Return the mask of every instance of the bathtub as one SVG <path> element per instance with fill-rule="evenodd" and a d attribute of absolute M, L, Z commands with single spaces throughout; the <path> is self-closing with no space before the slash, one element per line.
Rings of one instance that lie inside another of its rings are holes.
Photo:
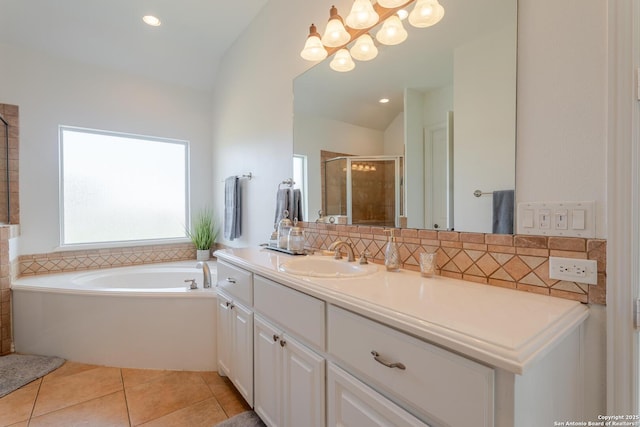
<path fill-rule="evenodd" d="M 11 284 L 14 340 L 16 352 L 58 356 L 77 362 L 118 367 L 178 370 L 216 371 L 216 288 L 202 289 L 203 271 L 195 268 L 196 261 L 184 262 L 113 268 L 73 273 L 63 273 L 20 278 Z M 191 291 L 184 281 L 195 278 L 199 289 Z M 216 263 L 211 261 L 212 284 L 216 282 Z"/>

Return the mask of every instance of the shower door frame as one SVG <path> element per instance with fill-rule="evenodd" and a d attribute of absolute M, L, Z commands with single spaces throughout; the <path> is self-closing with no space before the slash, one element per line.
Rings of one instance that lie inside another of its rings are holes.
<path fill-rule="evenodd" d="M 347 225 L 353 225 L 353 212 L 352 183 L 352 172 L 351 165 L 352 161 L 370 162 L 383 161 L 394 161 L 394 203 L 395 207 L 394 212 L 394 221 L 395 227 L 400 227 L 400 217 L 403 212 L 401 205 L 401 185 L 402 177 L 400 173 L 400 164 L 403 156 L 397 155 L 395 156 L 385 155 L 379 156 L 351 156 L 343 157 L 347 160 L 346 171 L 346 184 L 347 214 Z"/>

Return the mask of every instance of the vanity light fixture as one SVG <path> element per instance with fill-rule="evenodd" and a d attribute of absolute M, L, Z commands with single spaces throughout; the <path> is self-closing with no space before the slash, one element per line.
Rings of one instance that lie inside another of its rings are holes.
<path fill-rule="evenodd" d="M 318 33 L 315 25 L 311 25 L 309 33 L 303 49 L 300 53 L 301 57 L 310 61 L 320 61 L 335 53 L 336 57 L 329 63 L 332 69 L 343 72 L 355 68 L 352 57 L 360 61 L 367 61 L 377 57 L 378 49 L 368 32 L 383 21 L 382 29 L 378 30 L 375 37 L 378 42 L 385 45 L 395 45 L 401 43 L 407 38 L 408 34 L 401 21 L 408 17 L 409 23 L 413 26 L 421 28 L 432 26 L 441 20 L 444 15 L 444 9 L 437 0 L 377 0 L 354 0 L 351 11 L 347 17 L 345 25 L 335 6 L 331 7 L 329 20 L 322 36 Z M 405 9 L 415 2 L 415 6 L 410 14 Z M 347 45 L 354 41 L 349 53 Z"/>
<path fill-rule="evenodd" d="M 351 36 L 347 31 L 343 23 L 341 16 L 339 15 L 336 7 L 332 6 L 330 10 L 330 17 L 326 28 L 321 40 L 324 45 L 328 47 L 339 47 L 345 45 L 351 40 Z"/>
<path fill-rule="evenodd" d="M 146 15 L 141 19 L 148 25 L 156 27 L 161 25 L 161 23 L 160 19 L 152 15 Z"/>
<path fill-rule="evenodd" d="M 356 41 L 354 45 L 350 50 L 351 56 L 355 59 L 361 61 L 368 61 L 373 59 L 378 55 L 378 50 L 374 43 L 373 39 L 371 37 L 367 32 L 359 37 Z"/>
<path fill-rule="evenodd" d="M 354 29 L 363 29 L 370 28 L 379 22 L 379 15 L 375 11 L 371 2 L 371 0 L 355 0 L 352 7 L 350 14 L 347 16 L 346 21 L 347 26 Z"/>
<path fill-rule="evenodd" d="M 333 59 L 330 63 L 330 67 L 335 71 L 344 72 L 350 71 L 355 68 L 355 64 L 349 52 L 346 48 L 342 48 L 336 53 Z"/>
<path fill-rule="evenodd" d="M 303 59 L 311 61 L 319 61 L 325 59 L 327 56 L 327 52 L 322 42 L 319 34 L 315 25 L 311 24 L 308 37 L 304 47 L 300 54 Z"/>
<path fill-rule="evenodd" d="M 415 27 L 424 28 L 437 24 L 443 17 L 445 12 L 443 7 L 439 4 L 437 0 L 417 0 L 415 7 L 409 15 L 409 23 Z"/>
<path fill-rule="evenodd" d="M 401 43 L 407 38 L 408 34 L 403 25 L 398 15 L 395 14 L 385 20 L 381 29 L 376 34 L 376 40 L 385 45 L 396 45 Z"/>

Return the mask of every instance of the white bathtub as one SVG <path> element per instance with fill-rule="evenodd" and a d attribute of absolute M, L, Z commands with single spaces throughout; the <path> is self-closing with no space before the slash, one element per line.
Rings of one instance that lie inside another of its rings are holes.
<path fill-rule="evenodd" d="M 42 275 L 18 279 L 11 285 L 15 351 L 24 353 L 61 356 L 69 360 L 85 363 L 120 367 L 179 370 L 216 370 L 216 288 L 202 289 L 204 271 L 195 268 L 196 261 L 104 269 L 85 272 Z M 186 279 L 196 279 L 198 290 L 188 290 Z M 216 263 L 209 262 L 214 287 L 216 280 Z"/>

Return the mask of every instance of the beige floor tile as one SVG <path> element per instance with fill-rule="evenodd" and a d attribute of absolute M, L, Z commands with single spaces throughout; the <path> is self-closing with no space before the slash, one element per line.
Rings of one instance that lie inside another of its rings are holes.
<path fill-rule="evenodd" d="M 222 408 L 215 398 L 208 399 L 156 419 L 142 425 L 145 427 L 182 427 L 186 426 L 193 427 L 210 427 L 228 418 Z"/>
<path fill-rule="evenodd" d="M 127 407 L 123 391 L 119 391 L 108 395 L 94 399 L 37 417 L 33 418 L 30 422 L 29 427 L 59 427 L 82 426 L 100 427 L 104 426 L 115 427 L 120 426 L 129 427 L 129 422 L 127 412 Z"/>
<path fill-rule="evenodd" d="M 1 398 L 0 399 L 0 426 L 6 426 L 23 421 L 28 421 L 31 415 L 39 388 L 42 380 L 38 379 Z"/>
<path fill-rule="evenodd" d="M 23 421 L 15 424 L 11 424 L 10 426 L 7 427 L 28 427 L 29 423 L 28 421 Z"/>
<path fill-rule="evenodd" d="M 100 366 L 80 363 L 76 362 L 66 361 L 62 366 L 46 375 L 45 378 L 48 380 L 76 374 L 90 370 L 98 368 Z"/>
<path fill-rule="evenodd" d="M 146 383 L 157 379 L 162 376 L 166 375 L 172 371 L 160 370 L 140 369 L 136 369 L 122 368 L 122 376 L 125 388 L 131 387 Z"/>
<path fill-rule="evenodd" d="M 215 373 L 212 375 L 206 375 L 205 379 L 214 396 L 220 404 L 228 417 L 231 417 L 237 414 L 251 409 L 245 400 L 235 388 L 229 379 Z"/>
<path fill-rule="evenodd" d="M 211 391 L 199 374 L 192 372 L 171 372 L 166 375 L 162 376 L 155 380 L 136 386 L 125 389 L 131 424 L 135 426 L 158 418 L 212 397 Z"/>
<path fill-rule="evenodd" d="M 85 370 L 79 373 L 51 378 L 44 378 L 40 390 L 36 403 L 33 415 L 34 417 L 90 400 L 110 394 L 123 389 L 120 369 L 116 368 L 102 367 L 96 367 L 95 369 Z"/>

